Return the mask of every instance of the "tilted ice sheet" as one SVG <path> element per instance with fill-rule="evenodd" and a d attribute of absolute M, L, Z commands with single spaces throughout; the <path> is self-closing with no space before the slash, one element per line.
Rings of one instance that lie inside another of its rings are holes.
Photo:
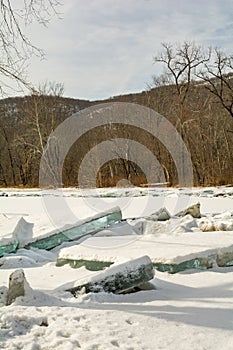
<path fill-rule="evenodd" d="M 69 223 L 66 222 L 63 226 L 55 228 L 48 227 L 44 227 L 42 222 L 40 229 L 37 230 L 33 223 L 29 223 L 22 217 L 18 215 L 0 214 L 0 248 L 8 244 L 17 243 L 19 247 L 23 247 L 28 244 L 40 240 L 44 238 L 48 238 L 57 234 L 61 232 L 67 235 L 67 240 L 72 240 L 82 235 L 93 232 L 98 231 L 107 227 L 112 223 L 121 219 L 121 211 L 119 207 L 115 207 L 98 214 L 94 215 L 83 220 L 79 220 L 75 222 Z"/>
<path fill-rule="evenodd" d="M 133 259 L 147 254 L 153 262 L 173 263 L 177 263 L 198 257 L 204 257 L 219 251 L 219 249 L 231 247 L 233 240 L 233 232 L 209 232 L 201 233 L 187 233 L 177 236 L 170 236 L 165 234 L 158 237 L 150 236 L 134 236 L 108 237 L 91 237 L 78 245 L 61 249 L 57 258 L 63 259 L 109 261 L 113 262 L 118 261 L 125 261 L 128 259 Z"/>

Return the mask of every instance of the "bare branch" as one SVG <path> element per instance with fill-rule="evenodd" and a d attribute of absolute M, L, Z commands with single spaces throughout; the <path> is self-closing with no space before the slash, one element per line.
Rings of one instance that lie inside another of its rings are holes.
<path fill-rule="evenodd" d="M 36 55 L 42 58 L 44 57 L 44 53 L 40 48 L 36 47 L 24 33 L 25 26 L 26 26 L 35 21 L 43 25 L 47 25 L 50 19 L 54 14 L 58 15 L 57 9 L 60 5 L 59 0 L 22 0 L 17 2 L 21 4 L 21 8 L 16 8 L 15 2 L 8 0 L 0 0 L 0 78 L 0 92 L 3 94 L 6 88 L 12 85 L 6 82 L 8 81 L 15 80 L 21 86 L 25 86 L 30 89 L 31 87 L 26 78 L 26 64 L 28 60 L 32 55 Z"/>
<path fill-rule="evenodd" d="M 212 58 L 210 63 L 204 65 L 204 68 L 196 75 L 200 78 L 206 83 L 205 86 L 216 98 L 219 102 L 229 114 L 233 117 L 233 55 L 226 55 L 223 51 L 216 47 L 213 52 Z"/>
<path fill-rule="evenodd" d="M 183 104 L 186 98 L 192 79 L 195 79 L 195 74 L 198 67 L 203 65 L 210 60 L 211 48 L 205 51 L 199 46 L 198 46 L 193 42 L 189 42 L 185 41 L 183 44 L 174 46 L 174 45 L 164 43 L 162 44 L 163 50 L 158 56 L 154 57 L 155 62 L 165 63 L 165 73 L 170 77 L 170 81 L 176 86 L 177 93 L 180 99 L 180 103 Z"/>

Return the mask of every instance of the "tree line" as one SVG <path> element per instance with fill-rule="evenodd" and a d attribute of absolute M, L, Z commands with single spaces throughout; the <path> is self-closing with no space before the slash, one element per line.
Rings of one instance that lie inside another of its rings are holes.
<path fill-rule="evenodd" d="M 39 168 L 41 157 L 45 149 L 49 136 L 61 122 L 74 113 L 93 104 L 108 102 L 130 102 L 140 104 L 151 108 L 163 115 L 173 124 L 183 139 L 191 155 L 193 167 L 195 185 L 217 185 L 233 183 L 233 56 L 226 54 L 218 48 L 209 48 L 205 49 L 192 42 L 185 42 L 176 45 L 162 44 L 162 50 L 154 58 L 155 63 L 163 65 L 164 71 L 162 75 L 153 77 L 153 83 L 142 93 L 117 96 L 104 101 L 86 101 L 71 99 L 63 97 L 63 86 L 57 83 L 47 84 L 27 96 L 19 98 L 9 98 L 0 100 L 0 186 L 38 186 Z M 102 141 L 112 140 L 114 147 L 114 138 L 123 138 L 138 141 L 153 153 L 161 165 L 166 181 L 174 186 L 179 184 L 176 167 L 172 158 L 165 146 L 146 131 L 124 125 L 110 124 L 89 131 L 73 144 L 67 156 L 63 168 L 63 186 L 78 186 L 78 174 L 80 165 L 86 153 Z M 130 141 L 129 146 L 123 153 L 120 149 L 115 149 L 113 159 L 100 167 L 96 179 L 96 186 L 114 186 L 125 179 L 135 185 L 140 185 L 147 181 L 144 173 L 137 163 L 130 161 Z"/>

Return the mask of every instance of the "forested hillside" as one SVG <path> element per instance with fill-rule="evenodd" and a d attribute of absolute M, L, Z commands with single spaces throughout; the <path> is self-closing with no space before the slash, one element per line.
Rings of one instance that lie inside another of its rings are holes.
<path fill-rule="evenodd" d="M 135 103 L 149 107 L 166 117 L 178 130 L 191 154 L 194 174 L 195 185 L 217 185 L 233 183 L 233 119 L 227 110 L 202 81 L 191 81 L 183 105 L 178 94 L 176 85 L 159 85 L 141 93 L 118 96 L 104 101 L 88 101 L 71 99 L 62 97 L 59 90 L 53 89 L 52 93 L 45 95 L 41 93 L 29 96 L 4 99 L 0 101 L 0 186 L 38 186 L 38 181 L 40 160 L 45 148 L 49 136 L 60 123 L 75 112 L 92 105 L 99 103 L 120 101 Z M 87 152 L 97 144 L 103 141 L 119 137 L 134 140 L 139 142 L 152 151 L 162 166 L 166 180 L 172 185 L 178 185 L 176 168 L 169 152 L 158 140 L 144 130 L 134 128 L 130 128 L 125 125 L 116 124 L 94 129 L 82 136 L 71 148 L 66 158 L 63 169 L 63 186 L 79 186 L 77 177 L 80 163 Z M 121 156 L 116 151 L 116 157 L 99 169 L 96 180 L 96 186 L 113 186 L 122 179 L 127 179 L 136 185 L 146 183 L 146 178 L 138 165 Z M 228 81 L 233 82 L 229 77 Z"/>

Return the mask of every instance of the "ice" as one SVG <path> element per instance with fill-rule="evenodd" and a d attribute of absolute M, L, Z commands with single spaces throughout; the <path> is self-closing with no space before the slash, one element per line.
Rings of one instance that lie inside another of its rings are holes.
<path fill-rule="evenodd" d="M 190 215 L 195 218 L 199 218 L 201 217 L 200 208 L 200 204 L 199 202 L 195 204 L 177 213 L 176 216 L 181 216 L 181 217 L 186 215 Z"/>
<path fill-rule="evenodd" d="M 184 261 L 178 264 L 155 263 L 152 265 L 155 266 L 158 271 L 164 272 L 168 272 L 172 274 L 173 274 L 187 270 L 194 269 L 200 270 L 204 270 L 208 269 L 212 267 L 212 260 L 211 258 L 210 262 L 208 258 L 197 258 L 186 261 Z"/>
<path fill-rule="evenodd" d="M 42 265 L 42 264 L 46 264 L 50 262 L 52 262 L 56 259 L 56 255 L 50 251 L 41 250 L 34 248 L 30 249 L 30 250 L 22 248 L 20 248 L 13 254 L 6 254 L 2 257 L 0 259 L 0 266 L 3 265 L 5 269 L 12 269 L 17 268 L 20 266 L 22 268 L 27 268 L 38 267 Z"/>
<path fill-rule="evenodd" d="M 16 215 L 12 215 L 0 214 L 0 227 L 1 231 L 0 240 L 0 257 L 8 253 L 15 252 L 19 247 L 24 245 L 27 241 L 31 239 L 32 233 L 33 224 L 26 221 L 22 216 Z"/>
<path fill-rule="evenodd" d="M 232 212 L 228 211 L 222 213 L 211 216 L 208 216 L 199 221 L 199 227 L 203 232 L 216 231 L 233 231 L 233 217 Z"/>
<path fill-rule="evenodd" d="M 11 275 L 9 277 L 9 286 L 7 294 L 7 305 L 9 305 L 13 303 L 16 299 L 16 298 L 26 295 L 24 294 L 31 290 L 31 288 L 28 283 L 25 277 L 24 271 L 22 269 L 18 269 L 11 273 Z"/>
<path fill-rule="evenodd" d="M 146 219 L 154 221 L 164 221 L 169 220 L 171 216 L 170 215 L 170 214 L 166 208 L 162 208 L 160 209 L 154 213 L 153 212 L 150 216 L 146 217 Z"/>
<path fill-rule="evenodd" d="M 0 304 L 4 306 L 9 275 L 17 268 L 23 268 L 32 291 L 24 296 L 17 298 L 13 304 L 1 307 L 0 318 L 0 347 L 9 350 L 21 348 L 26 350 L 39 349 L 111 349 L 116 348 L 142 350 L 167 349 L 181 348 L 187 350 L 198 348 L 231 350 L 233 346 L 232 323 L 233 308 L 232 295 L 233 285 L 232 246 L 233 231 L 223 231 L 203 232 L 192 224 L 190 217 L 178 218 L 171 217 L 167 223 L 178 230 L 142 234 L 142 216 L 149 215 L 165 205 L 172 215 L 188 206 L 181 200 L 190 198 L 190 205 L 200 200 L 201 205 L 202 219 L 193 219 L 194 224 L 206 219 L 231 222 L 233 206 L 233 187 L 210 188 L 178 189 L 150 189 L 149 194 L 151 206 L 145 210 L 147 199 L 146 191 L 141 195 L 138 189 L 102 189 L 89 194 L 94 207 L 88 206 L 88 201 L 82 199 L 82 194 L 76 189 L 64 189 L 64 196 L 75 215 L 81 219 L 95 214 L 95 205 L 102 201 L 107 209 L 116 205 L 120 206 L 124 220 L 133 217 L 138 219 L 121 222 L 104 230 L 103 237 L 92 236 L 75 247 L 76 242 L 66 243 L 52 251 L 34 248 L 29 250 L 19 248 L 15 254 L 6 254 L 0 260 Z M 131 259 L 135 259 L 145 254 L 149 256 L 154 265 L 160 263 L 165 272 L 155 271 L 156 278 L 152 281 L 157 290 L 145 291 L 124 295 L 101 292 L 82 295 L 77 299 L 62 289 L 64 285 L 96 275 L 96 271 L 90 271 L 85 268 L 86 263 L 94 264 L 99 261 L 120 264 Z M 8 222 L 16 216 L 34 224 L 33 229 L 33 237 L 44 237 L 54 229 L 49 221 L 43 208 L 38 190 L 1 189 L 9 196 L 0 196 L 1 211 L 7 214 Z M 75 250 L 66 251 L 67 257 L 83 259 L 84 264 L 78 268 L 72 268 L 67 264 L 61 267 L 56 266 L 56 258 L 65 254 L 64 245 Z M 5 235 L 13 230 L 7 230 L 7 220 L 1 226 L 1 239 L 13 238 Z M 189 270 L 172 274 L 168 273 L 181 268 L 185 265 Z M 126 192 L 130 198 L 130 205 L 122 200 Z M 206 259 L 213 262 L 213 268 L 206 268 Z M 59 229 L 66 227 L 65 214 Z M 114 192 L 115 197 L 103 196 L 107 192 Z M 182 202 L 176 203 L 178 196 Z M 190 227 L 188 222 L 182 220 L 190 219 Z"/>
<path fill-rule="evenodd" d="M 216 262 L 219 267 L 226 267 L 233 266 L 233 245 L 227 248 L 228 249 L 223 249 L 218 252 L 216 258 Z"/>
<path fill-rule="evenodd" d="M 204 232 L 217 231 L 233 231 L 233 220 L 229 221 L 223 220 L 218 220 L 204 219 L 206 220 L 202 220 L 199 224 L 199 228 Z"/>
<path fill-rule="evenodd" d="M 185 215 L 184 217 L 180 218 L 175 218 L 168 220 L 164 222 L 155 222 L 148 220 L 144 220 L 142 223 L 142 234 L 149 235 L 158 235 L 166 233 L 169 234 L 174 235 L 183 233 L 192 232 L 198 227 L 197 220 L 195 219 L 190 215 Z"/>
<path fill-rule="evenodd" d="M 121 220 L 122 219 L 122 215 L 121 211 L 119 207 L 115 207 L 110 210 L 98 214 L 92 217 L 86 219 L 82 222 L 78 222 L 70 228 L 62 230 L 62 232 L 49 235 L 47 237 L 39 239 L 34 242 L 29 243 L 26 247 L 31 249 L 31 247 L 49 250 L 59 245 L 64 242 L 67 242 L 75 240 L 89 234 L 97 232 L 104 229 L 108 227 L 112 224 Z"/>
<path fill-rule="evenodd" d="M 23 247 L 29 248 L 34 247 L 44 249 L 51 249 L 64 242 L 72 241 L 88 234 L 102 230 L 108 227 L 113 223 L 120 221 L 122 218 L 122 214 L 119 207 L 115 207 L 102 213 L 97 214 L 82 221 L 79 221 L 72 225 L 67 224 L 56 233 L 53 230 L 44 234 L 45 237 L 38 236 L 33 234 L 33 224 L 26 221 L 23 217 L 17 216 L 9 217 L 5 215 L 2 215 L 1 220 L 1 224 L 5 232 L 0 241 L 0 257 L 8 253 L 15 252 L 18 248 Z"/>
<path fill-rule="evenodd" d="M 108 228 L 100 231 L 95 234 L 95 237 L 108 236 L 114 236 L 131 235 L 135 235 L 137 234 L 137 230 L 134 229 L 134 227 L 125 221 L 121 221 L 112 225 Z"/>
<path fill-rule="evenodd" d="M 100 261 L 90 260 L 80 260 L 64 259 L 60 258 L 62 259 L 57 259 L 56 267 L 57 266 L 65 266 L 63 265 L 68 264 L 73 268 L 79 268 L 84 266 L 87 270 L 92 271 L 97 271 L 105 269 L 106 267 L 110 267 L 113 263 L 113 262 Z"/>
<path fill-rule="evenodd" d="M 18 243 L 16 242 L 13 243 L 3 244 L 0 246 L 0 257 L 4 255 L 5 254 L 13 253 L 17 250 L 18 246 Z"/>
<path fill-rule="evenodd" d="M 198 232 L 190 232 L 175 234 L 142 235 L 134 236 L 133 235 L 113 237 L 90 237 L 79 245 L 61 248 L 58 255 L 58 261 L 61 259 L 73 260 L 77 265 L 80 261 L 107 262 L 116 262 L 125 261 L 128 259 L 135 259 L 146 254 L 151 258 L 153 264 L 168 265 L 183 265 L 172 268 L 176 272 L 187 269 L 196 268 L 209 268 L 217 258 L 217 254 L 224 253 L 232 250 L 232 233 L 228 232 Z M 171 270 L 171 268 L 164 266 L 164 270 Z M 158 224 L 156 221 L 151 223 Z"/>
<path fill-rule="evenodd" d="M 84 287 L 86 293 L 93 292 L 102 292 L 100 291 L 110 292 L 118 294 L 126 291 L 134 287 L 151 280 L 154 276 L 154 271 L 152 263 L 148 256 L 144 256 L 133 260 L 128 261 L 122 264 L 113 265 L 112 267 L 107 269 L 99 275 L 89 278 L 89 280 L 79 281 L 75 283 L 73 288 L 70 288 L 66 291 L 69 291 L 76 296 L 76 293 L 83 290 Z"/>

